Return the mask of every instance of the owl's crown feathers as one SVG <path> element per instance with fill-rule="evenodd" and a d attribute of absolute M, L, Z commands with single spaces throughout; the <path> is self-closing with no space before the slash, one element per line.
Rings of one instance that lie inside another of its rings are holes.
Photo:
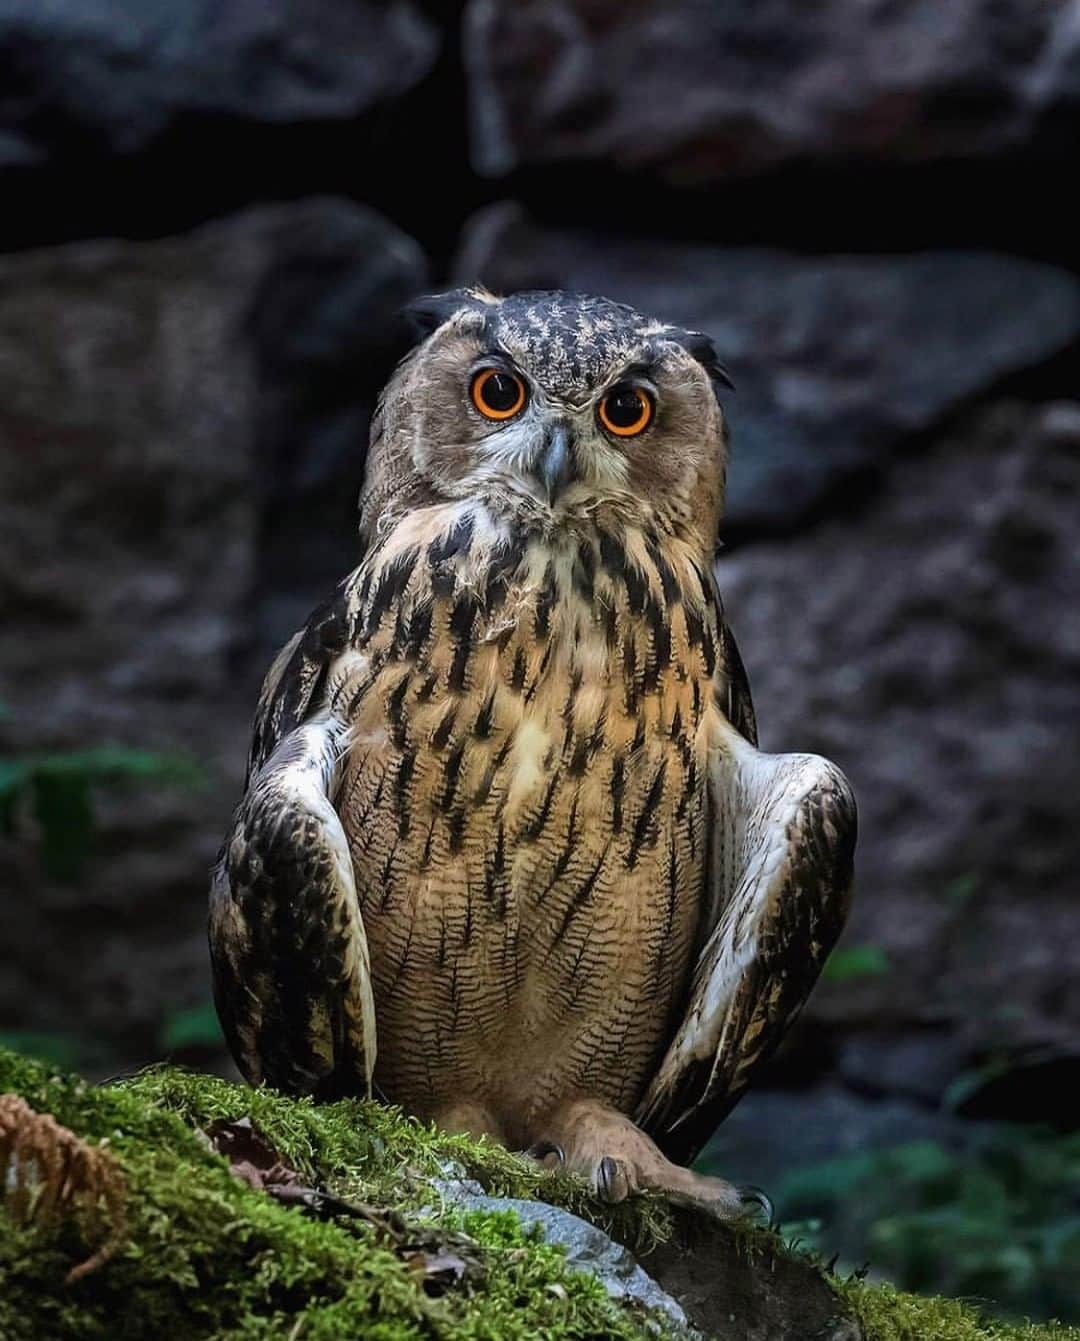
<path fill-rule="evenodd" d="M 643 315 L 630 305 L 600 296 L 561 290 L 520 291 L 501 298 L 480 287 L 471 287 L 422 297 L 404 311 L 417 338 L 423 341 L 447 321 L 456 320 L 462 328 L 476 330 L 492 350 L 516 350 L 553 393 L 584 402 L 620 363 L 629 368 L 636 360 L 645 366 L 659 358 L 663 343 L 678 345 L 699 362 L 713 383 L 716 394 L 734 387 L 710 337 L 702 332 L 689 330 Z"/>

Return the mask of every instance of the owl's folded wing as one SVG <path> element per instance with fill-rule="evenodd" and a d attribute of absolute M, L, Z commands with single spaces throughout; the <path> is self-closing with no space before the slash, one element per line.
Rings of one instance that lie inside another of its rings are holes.
<path fill-rule="evenodd" d="M 808 996 L 844 924 L 849 904 L 856 830 L 856 805 L 848 782 L 835 766 L 816 755 L 771 755 L 760 752 L 724 721 L 718 727 L 709 768 L 710 854 L 707 873 L 706 936 L 695 967 L 686 1013 L 637 1111 L 637 1120 L 672 1160 L 691 1159 L 744 1090 L 756 1068 L 770 1056 Z"/>
<path fill-rule="evenodd" d="M 332 661 L 345 647 L 348 629 L 349 600 L 344 587 L 335 598 L 316 608 L 305 624 L 280 651 L 264 678 L 255 715 L 247 776 L 249 783 L 285 735 L 299 727 L 310 714 L 319 697 Z"/>
<path fill-rule="evenodd" d="M 331 713 L 319 688 L 344 637 L 344 610 L 339 604 L 318 611 L 275 661 L 265 681 L 257 715 L 246 789 L 212 877 L 209 929 L 215 1000 L 229 1046 L 242 1072 L 252 1084 L 265 1081 L 286 1091 L 326 1095 L 369 1088 L 376 1052 L 375 1018 L 367 940 L 360 913 L 349 847 L 334 804 L 348 742 L 349 726 Z"/>

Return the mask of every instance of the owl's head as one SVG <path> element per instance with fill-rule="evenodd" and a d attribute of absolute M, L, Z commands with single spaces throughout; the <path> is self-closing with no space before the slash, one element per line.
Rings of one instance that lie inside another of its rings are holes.
<path fill-rule="evenodd" d="M 433 502 L 482 498 L 489 507 L 546 528 L 586 518 L 605 506 L 629 519 L 656 519 L 712 547 L 722 506 L 726 460 L 726 430 L 717 394 L 730 384 L 707 337 L 666 324 L 608 299 L 558 291 L 517 293 L 501 299 L 480 289 L 464 289 L 426 299 L 410 309 L 420 342 L 399 366 L 385 389 L 375 420 L 362 505 L 365 530 L 382 517 Z"/>

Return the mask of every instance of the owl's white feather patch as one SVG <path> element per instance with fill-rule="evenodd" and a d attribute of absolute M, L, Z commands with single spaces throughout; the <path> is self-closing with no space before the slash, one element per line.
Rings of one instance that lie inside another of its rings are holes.
<path fill-rule="evenodd" d="M 371 664 L 370 657 L 365 653 L 350 649 L 338 655 L 330 668 L 327 684 L 327 701 L 333 708 L 350 697 L 356 688 L 364 683 L 370 674 Z"/>
<path fill-rule="evenodd" d="M 552 743 L 551 734 L 534 718 L 526 718 L 521 724 L 516 735 L 512 759 L 512 776 L 507 798 L 508 809 L 512 809 L 527 803 L 531 796 L 545 779 L 544 759 Z"/>
<path fill-rule="evenodd" d="M 346 752 L 352 747 L 353 731 L 349 724 L 328 713 L 321 713 L 299 727 L 280 742 L 252 784 L 252 791 L 261 786 L 270 790 L 291 807 L 297 807 L 317 822 L 322 848 L 330 855 L 333 871 L 332 910 L 345 934 L 342 939 L 344 972 L 359 1003 L 366 1083 L 369 1087 L 376 1057 L 376 1038 L 369 949 L 356 892 L 354 869 L 350 849 L 334 801 Z"/>

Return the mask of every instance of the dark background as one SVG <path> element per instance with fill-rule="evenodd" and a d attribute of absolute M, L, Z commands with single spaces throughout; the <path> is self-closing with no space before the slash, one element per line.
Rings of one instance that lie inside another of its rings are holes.
<path fill-rule="evenodd" d="M 596 290 L 712 333 L 734 376 L 734 454 L 719 580 L 754 688 L 765 749 L 816 749 L 840 762 L 855 784 L 862 812 L 857 901 L 849 929 L 790 1046 L 718 1135 L 706 1161 L 729 1176 L 766 1185 L 801 1236 L 918 1287 L 984 1296 L 997 1308 L 1080 1315 L 1080 929 L 1078 499 L 1080 487 L 1080 5 L 1074 0 L 728 0 L 471 0 L 465 5 L 318 0 L 0 0 L 0 1039 L 106 1075 L 168 1055 L 200 1065 L 226 1066 L 211 1017 L 204 931 L 205 877 L 239 788 L 257 682 L 274 650 L 353 562 L 354 509 L 372 400 L 403 345 L 393 314 L 415 292 L 477 278 L 496 288 L 559 286 Z"/>

